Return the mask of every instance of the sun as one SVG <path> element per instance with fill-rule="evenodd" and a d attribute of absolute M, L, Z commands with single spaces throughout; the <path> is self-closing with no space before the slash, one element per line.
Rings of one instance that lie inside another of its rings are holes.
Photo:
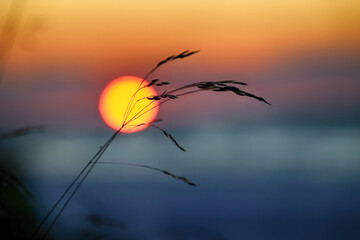
<path fill-rule="evenodd" d="M 102 92 L 99 102 L 99 111 L 105 123 L 110 127 L 118 131 L 122 126 L 124 122 L 124 116 L 128 105 L 133 95 L 139 87 L 143 79 L 133 76 L 124 76 L 117 78 L 108 84 Z M 152 122 L 156 117 L 159 109 L 156 102 L 151 103 L 146 97 L 152 96 L 157 94 L 154 88 L 152 86 L 146 87 L 138 91 L 132 102 L 133 107 L 128 117 L 127 118 L 127 122 L 133 118 L 135 119 L 121 130 L 122 133 L 134 133 L 143 130 L 148 127 L 148 123 Z M 149 83 L 145 81 L 142 84 L 143 87 Z M 145 125 L 136 126 L 143 123 Z"/>

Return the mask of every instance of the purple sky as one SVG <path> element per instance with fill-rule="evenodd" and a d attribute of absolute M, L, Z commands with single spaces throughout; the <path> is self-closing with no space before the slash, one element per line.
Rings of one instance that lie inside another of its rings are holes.
<path fill-rule="evenodd" d="M 158 117 L 166 119 L 168 124 L 182 125 L 212 121 L 232 120 L 238 122 L 293 122 L 354 123 L 359 121 L 360 117 L 357 111 L 360 104 L 360 81 L 360 56 L 353 55 L 336 52 L 322 52 L 297 56 L 293 56 L 256 70 L 247 70 L 240 67 L 229 71 L 213 69 L 210 75 L 205 69 L 191 69 L 191 62 L 198 63 L 196 56 L 181 61 L 169 63 L 161 68 L 152 77 L 171 82 L 169 89 L 189 83 L 199 81 L 212 81 L 226 79 L 235 79 L 249 83 L 242 89 L 263 97 L 272 103 L 272 107 L 252 99 L 237 96 L 231 93 L 220 93 L 206 92 L 187 96 L 162 106 Z M 156 63 L 160 60 L 156 59 L 148 64 L 147 69 L 114 70 L 105 72 L 62 64 L 56 65 L 52 64 L 40 66 L 21 72 L 9 72 L 4 80 L 0 89 L 0 108 L 2 112 L 1 129 L 14 128 L 25 125 L 42 124 L 52 128 L 104 129 L 104 125 L 98 112 L 98 99 L 104 86 L 113 79 L 121 75 L 136 75 L 141 76 Z M 159 93 L 166 88 L 161 87 Z"/>

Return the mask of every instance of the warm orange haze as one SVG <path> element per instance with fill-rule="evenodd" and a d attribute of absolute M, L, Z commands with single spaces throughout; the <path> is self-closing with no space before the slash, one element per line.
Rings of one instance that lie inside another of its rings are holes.
<path fill-rule="evenodd" d="M 144 86 L 149 83 L 140 78 L 132 76 L 124 76 L 116 79 L 109 83 L 103 91 L 100 98 L 99 105 L 100 114 L 107 125 L 116 130 L 120 129 L 125 120 L 125 122 L 132 121 L 120 131 L 124 133 L 131 133 L 140 131 L 146 128 L 148 123 L 152 122 L 155 118 L 158 112 L 158 107 L 154 104 L 157 104 L 146 99 L 146 97 L 152 96 L 157 94 L 154 88 L 150 86 L 151 87 L 141 88 L 135 95 L 133 94 L 138 90 L 140 85 Z M 133 95 L 136 96 L 134 98 L 131 105 L 134 107 L 129 107 L 128 116 L 125 118 L 124 116 L 129 103 Z M 136 126 L 143 123 L 145 125 Z M 134 121 L 130 120 L 134 118 Z"/>
<path fill-rule="evenodd" d="M 222 72 L 226 69 L 233 69 L 240 66 L 245 67 L 252 64 L 259 68 L 267 59 L 271 62 L 284 56 L 326 49 L 359 49 L 359 1 L 354 0 L 332 1 L 317 0 L 309 1 L 258 0 L 252 1 L 219 1 L 215 0 L 201 1 L 166 1 L 162 0 L 146 1 L 52 1 L 37 0 L 27 2 L 23 22 L 19 31 L 17 47 L 13 49 L 8 71 L 21 67 L 38 66 L 45 62 L 68 63 L 81 67 L 90 67 L 99 71 L 102 67 L 106 72 L 113 67 L 117 69 L 133 69 L 133 75 L 137 74 L 138 69 L 146 69 L 151 62 L 173 52 L 178 52 L 190 48 L 198 48 L 202 50 L 202 55 L 192 62 L 193 68 L 203 64 L 217 67 L 208 70 Z M 0 1 L 0 26 L 8 11 L 11 1 Z M 31 31 L 36 23 L 36 33 Z"/>

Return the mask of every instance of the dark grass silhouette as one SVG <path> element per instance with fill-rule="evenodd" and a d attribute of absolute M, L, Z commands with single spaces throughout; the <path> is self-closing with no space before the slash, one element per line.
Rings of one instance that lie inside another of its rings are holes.
<path fill-rule="evenodd" d="M 0 230 L 2 239 L 28 239 L 29 233 L 30 235 L 36 225 L 36 216 L 33 207 L 33 203 L 34 199 L 33 195 L 21 178 L 21 171 L 19 171 L 19 167 L 22 163 L 18 158 L 15 150 L 2 145 L 3 142 L 10 141 L 14 138 L 18 138 L 30 134 L 38 132 L 43 130 L 43 126 L 28 126 L 6 132 L 0 134 L 0 214 Z"/>
<path fill-rule="evenodd" d="M 44 126 L 40 125 L 36 125 L 32 126 L 28 126 L 20 128 L 7 132 L 0 134 L 0 141 L 8 139 L 22 136 L 28 134 L 36 132 L 43 132 L 45 128 Z"/>
<path fill-rule="evenodd" d="M 161 172 L 172 177 L 176 179 L 181 180 L 192 186 L 197 186 L 196 184 L 192 182 L 188 179 L 186 177 L 178 176 L 174 174 L 173 174 L 168 171 L 161 169 L 153 167 L 147 165 L 137 164 L 126 163 L 118 162 L 114 162 L 100 161 L 96 163 L 99 164 L 107 164 L 122 165 L 133 166 L 137 167 L 141 167 L 150 169 Z"/>
<path fill-rule="evenodd" d="M 39 224 L 30 239 L 35 239 L 42 227 L 49 218 L 52 213 L 57 209 L 60 203 L 64 202 L 55 216 L 46 229 L 41 239 L 45 239 L 54 225 L 57 221 L 66 207 L 69 203 L 82 184 L 88 176 L 96 164 L 114 164 L 132 166 L 145 168 L 161 172 L 178 180 L 180 180 L 192 186 L 196 186 L 197 185 L 185 177 L 182 177 L 161 169 L 145 165 L 128 163 L 114 162 L 104 162 L 98 161 L 117 135 L 122 135 L 121 130 L 125 127 L 131 126 L 135 128 L 146 124 L 163 132 L 164 135 L 168 138 L 181 150 L 185 152 L 186 151 L 175 139 L 169 132 L 153 123 L 158 122 L 162 120 L 156 120 L 150 123 L 144 123 L 136 125 L 131 125 L 132 122 L 153 109 L 171 100 L 176 100 L 183 96 L 202 91 L 225 92 L 231 92 L 237 95 L 249 97 L 270 105 L 270 103 L 263 98 L 247 92 L 239 88 L 238 86 L 245 86 L 248 84 L 234 80 L 207 81 L 197 82 L 190 84 L 171 90 L 165 90 L 162 94 L 139 99 L 134 102 L 134 100 L 139 91 L 150 86 L 162 87 L 170 84 L 169 82 L 161 81 L 158 79 L 151 80 L 148 84 L 144 84 L 153 73 L 160 67 L 169 62 L 179 59 L 183 59 L 192 56 L 200 51 L 191 51 L 187 50 L 177 55 L 173 55 L 159 62 L 144 78 L 132 96 L 128 103 L 124 114 L 122 126 L 116 131 L 114 133 L 90 160 L 80 172 Z M 150 102 L 131 118 L 129 117 L 138 101 L 147 101 Z"/>

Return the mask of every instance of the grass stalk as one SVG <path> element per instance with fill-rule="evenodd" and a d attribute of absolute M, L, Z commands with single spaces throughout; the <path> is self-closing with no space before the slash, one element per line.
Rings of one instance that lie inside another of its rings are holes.
<path fill-rule="evenodd" d="M 42 238 L 43 239 L 45 239 L 49 232 L 56 222 L 74 195 L 78 190 L 83 182 L 89 174 L 93 168 L 96 163 L 100 158 L 107 148 L 109 146 L 121 129 L 120 129 L 114 133 L 107 141 L 90 160 L 85 166 L 79 173 L 67 188 L 57 201 L 47 213 L 40 223 L 39 223 L 37 227 L 33 233 L 30 239 L 32 240 L 35 239 L 39 231 L 44 224 L 49 218 L 50 216 L 55 210 L 63 200 L 65 197 L 73 187 L 78 181 L 83 174 L 86 173 L 78 184 L 73 191 L 70 196 L 54 219 L 50 224 Z M 89 170 L 85 173 L 85 172 L 87 169 Z"/>
<path fill-rule="evenodd" d="M 176 99 L 182 96 L 206 90 L 210 90 L 216 92 L 232 92 L 240 96 L 244 96 L 253 98 L 270 105 L 265 99 L 244 91 L 234 86 L 234 84 L 243 85 L 248 85 L 245 83 L 232 80 L 226 80 L 210 82 L 198 82 L 180 87 L 170 91 L 166 91 L 157 96 L 151 96 L 139 99 L 134 104 L 134 100 L 138 92 L 142 89 L 150 86 L 158 81 L 158 79 L 154 79 L 151 83 L 143 86 L 143 83 L 161 66 L 167 62 L 188 57 L 198 52 L 199 51 L 186 51 L 177 55 L 173 55 L 159 62 L 145 77 L 141 82 L 139 86 L 130 99 L 126 107 L 121 128 L 116 131 L 90 160 L 71 183 L 53 206 L 44 217 L 35 230 L 31 238 L 33 240 L 50 216 L 59 206 L 61 202 L 65 201 L 59 211 L 49 225 L 41 239 L 44 240 L 74 196 L 88 176 L 95 166 L 97 164 L 115 164 L 139 167 L 146 168 L 161 172 L 174 178 L 185 182 L 192 186 L 197 186 L 185 177 L 178 176 L 164 170 L 146 165 L 128 163 L 110 162 L 100 162 L 99 160 L 112 142 L 125 126 L 129 126 L 135 120 L 157 107 L 171 100 Z M 179 145 L 172 135 L 160 127 L 156 126 L 151 123 L 143 123 L 135 126 L 136 127 L 146 124 L 162 131 L 177 147 L 183 151 L 187 151 Z M 146 99 L 150 101 L 150 102 L 133 116 L 129 119 L 136 104 L 141 100 L 145 100 Z M 158 86 L 169 84 L 168 82 L 162 82 L 155 84 Z M 178 92 L 185 89 L 189 90 L 184 92 Z M 158 103 L 154 106 L 151 106 L 154 102 Z M 66 200 L 65 199 L 70 192 L 70 194 Z M 172 93 L 177 93 L 176 96 Z"/>

